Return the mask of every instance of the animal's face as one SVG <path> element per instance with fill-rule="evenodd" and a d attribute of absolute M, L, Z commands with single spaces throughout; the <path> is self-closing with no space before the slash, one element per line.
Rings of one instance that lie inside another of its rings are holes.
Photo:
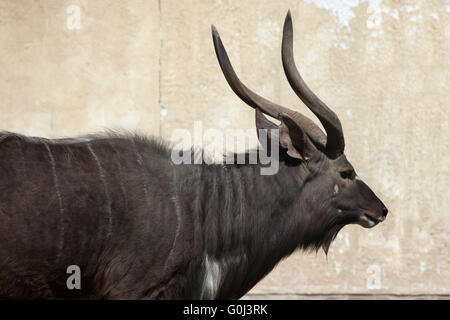
<path fill-rule="evenodd" d="M 316 154 L 306 165 L 311 175 L 311 181 L 305 185 L 309 201 L 318 203 L 311 203 L 311 206 L 321 209 L 315 212 L 326 215 L 337 224 L 358 224 L 366 228 L 370 228 L 385 220 L 388 210 L 384 204 L 366 184 L 362 180 L 357 174 L 344 154 L 333 160 L 322 154 Z"/>

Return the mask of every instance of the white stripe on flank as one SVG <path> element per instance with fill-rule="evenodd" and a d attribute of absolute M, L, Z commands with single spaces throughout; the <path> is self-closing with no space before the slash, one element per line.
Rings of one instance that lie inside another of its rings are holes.
<path fill-rule="evenodd" d="M 56 166 L 54 158 L 52 153 L 48 144 L 44 142 L 50 161 L 52 169 L 53 181 L 55 189 L 59 204 L 60 218 L 59 216 L 60 222 L 60 231 L 58 247 L 57 257 L 57 261 L 59 261 L 62 253 L 64 241 L 64 214 L 65 210 L 64 209 L 62 197 L 60 191 L 58 178 L 56 172 Z"/>
<path fill-rule="evenodd" d="M 148 194 L 147 180 L 147 176 L 143 163 L 143 159 L 136 146 L 134 141 L 132 141 L 135 152 L 136 158 L 137 156 L 137 161 L 140 167 L 143 177 L 143 181 L 145 198 L 147 199 L 147 203 L 149 203 Z"/>
<path fill-rule="evenodd" d="M 174 238 L 172 244 L 169 254 L 166 259 L 165 263 L 164 264 L 164 268 L 166 268 L 167 263 L 169 259 L 171 256 L 176 244 L 178 237 L 180 229 L 181 223 L 181 208 L 178 200 L 177 183 L 176 168 L 173 168 L 173 193 L 174 193 L 171 199 L 173 201 L 175 208 L 175 212 L 177 220 L 177 225 Z"/>
<path fill-rule="evenodd" d="M 104 171 L 98 158 L 91 146 L 90 143 L 87 143 L 87 147 L 90 152 L 95 160 L 99 171 L 100 177 L 101 180 L 104 187 L 105 195 L 107 203 L 108 219 L 108 230 L 107 237 L 111 236 L 112 230 L 112 216 L 111 201 L 108 188 L 106 179 L 104 173 Z"/>
<path fill-rule="evenodd" d="M 126 190 L 122 181 L 124 176 L 121 163 L 120 160 L 120 154 L 118 150 L 115 147 L 112 142 L 109 142 L 110 145 L 114 151 L 117 155 L 117 162 L 119 167 L 118 172 L 119 170 L 119 184 L 124 197 L 125 205 L 125 210 L 128 211 L 128 208 L 127 203 L 128 203 Z"/>
<path fill-rule="evenodd" d="M 167 263 L 172 255 L 174 249 L 177 241 L 181 225 L 181 209 L 178 198 L 177 189 L 177 181 L 175 168 L 172 163 L 173 169 L 173 194 L 170 198 L 174 204 L 175 208 L 175 212 L 177 220 L 177 225 L 174 237 L 171 248 L 167 257 L 163 265 L 164 269 L 168 268 L 167 267 Z M 137 159 L 137 161 L 140 166 L 143 177 L 144 183 L 144 190 L 145 196 L 147 200 L 147 204 L 148 204 L 150 208 L 150 200 L 148 196 L 148 191 L 147 182 L 148 178 L 146 170 L 145 170 L 143 158 L 137 149 L 136 145 L 133 140 L 133 145 Z"/>
<path fill-rule="evenodd" d="M 173 192 L 173 196 L 170 197 L 175 207 L 175 214 L 177 218 L 177 226 L 175 230 L 175 234 L 173 238 L 172 245 L 165 261 L 164 262 L 164 269 L 168 268 L 167 267 L 167 263 L 172 255 L 172 253 L 175 248 L 176 243 L 178 238 L 178 234 L 180 233 L 181 221 L 181 209 L 180 204 L 178 200 L 177 183 L 177 178 L 175 168 L 172 163 L 173 169 Z M 149 206 L 150 206 L 147 187 L 147 173 L 144 166 L 144 160 L 141 155 L 137 149 L 136 145 L 133 140 L 134 149 L 140 168 L 141 166 L 142 175 L 144 178 L 144 187 L 145 197 Z"/>

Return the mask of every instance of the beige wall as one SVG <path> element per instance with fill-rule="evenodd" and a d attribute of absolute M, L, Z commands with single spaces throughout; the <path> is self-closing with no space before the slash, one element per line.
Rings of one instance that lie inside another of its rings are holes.
<path fill-rule="evenodd" d="M 297 62 L 307 82 L 339 115 L 346 135 L 346 153 L 358 172 L 391 209 L 387 221 L 370 230 L 355 226 L 346 226 L 333 244 L 327 257 L 323 254 L 296 254 L 285 260 L 253 290 L 253 294 L 281 294 L 293 296 L 308 294 L 433 294 L 450 294 L 449 203 L 449 69 L 450 5 L 445 1 L 328 0 L 262 1 L 253 0 L 127 1 L 50 0 L 44 1 L 0 0 L 0 111 L 1 129 L 42 136 L 57 137 L 87 133 L 105 128 L 123 128 L 170 138 L 174 128 L 192 129 L 195 120 L 201 120 L 204 128 L 254 128 L 254 112 L 231 92 L 216 61 L 210 34 L 210 24 L 214 23 L 219 30 L 238 74 L 252 88 L 268 98 L 311 115 L 291 91 L 282 71 L 280 55 L 281 28 L 287 9 L 291 9 L 294 21 L 294 48 Z M 76 8 L 81 9 L 78 29 Z"/>

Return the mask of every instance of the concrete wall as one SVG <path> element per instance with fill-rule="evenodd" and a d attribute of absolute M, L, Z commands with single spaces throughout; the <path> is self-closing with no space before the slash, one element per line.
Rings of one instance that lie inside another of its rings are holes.
<path fill-rule="evenodd" d="M 122 128 L 170 138 L 174 129 L 185 128 L 192 130 L 195 121 L 200 120 L 204 129 L 254 128 L 254 112 L 232 93 L 222 75 L 215 56 L 210 33 L 210 24 L 214 23 L 219 30 L 236 70 L 246 84 L 267 98 L 303 112 L 315 120 L 293 93 L 284 77 L 280 56 L 281 27 L 287 10 L 291 9 L 294 21 L 294 40 L 297 63 L 310 87 L 340 115 L 346 137 L 346 153 L 360 175 L 377 193 L 391 210 L 386 222 L 370 230 L 355 226 L 346 226 L 333 244 L 327 257 L 323 254 L 296 254 L 285 260 L 265 279 L 252 290 L 253 298 L 261 295 L 298 297 L 310 294 L 450 295 L 449 202 L 449 97 L 450 7 L 446 1 L 326 0 L 264 1 L 250 0 L 151 0 L 107 1 L 69 0 L 24 1 L 0 0 L 0 129 L 47 137 L 73 136 L 109 128 Z"/>

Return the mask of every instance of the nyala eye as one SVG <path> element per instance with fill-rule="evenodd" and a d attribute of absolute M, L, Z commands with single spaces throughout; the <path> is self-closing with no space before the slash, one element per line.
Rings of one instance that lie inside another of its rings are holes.
<path fill-rule="evenodd" d="M 352 178 L 353 172 L 353 170 L 348 170 L 344 171 L 341 171 L 340 174 L 343 179 L 348 179 Z"/>

